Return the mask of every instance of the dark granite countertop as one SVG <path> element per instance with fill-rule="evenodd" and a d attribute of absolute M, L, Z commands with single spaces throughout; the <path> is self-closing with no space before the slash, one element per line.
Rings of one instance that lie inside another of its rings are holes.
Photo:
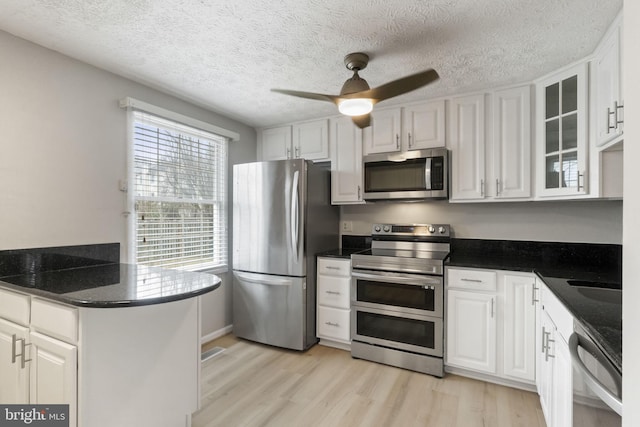
<path fill-rule="evenodd" d="M 0 277 L 0 286 L 78 306 L 109 308 L 157 304 L 180 300 L 205 294 L 219 287 L 221 282 L 220 278 L 213 274 L 191 272 L 129 264 L 105 264 L 100 265 L 60 270 L 46 271 L 12 276 Z"/>
<path fill-rule="evenodd" d="M 357 248 L 339 248 L 328 251 L 325 251 L 317 254 L 317 257 L 330 257 L 350 259 L 351 254 L 362 252 L 369 249 Z"/>
<path fill-rule="evenodd" d="M 451 266 L 513 271 L 523 271 L 536 273 L 582 325 L 620 370 L 622 366 L 622 245 L 568 243 L 500 241 L 469 239 L 452 239 L 451 254 L 445 265 Z"/>
<path fill-rule="evenodd" d="M 212 291 L 220 286 L 221 280 L 216 275 L 137 265 L 118 263 L 120 247 L 118 243 L 11 250 L 0 251 L 0 287 L 19 291 L 78 306 L 109 308 L 158 304 L 195 297 Z"/>

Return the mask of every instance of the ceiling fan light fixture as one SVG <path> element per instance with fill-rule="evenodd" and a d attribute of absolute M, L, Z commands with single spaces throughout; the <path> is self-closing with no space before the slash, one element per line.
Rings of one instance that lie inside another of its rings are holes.
<path fill-rule="evenodd" d="M 338 102 L 338 108 L 340 113 L 345 115 L 352 116 L 359 116 L 367 114 L 371 112 L 373 108 L 373 102 L 371 99 L 363 98 L 355 98 L 351 99 L 344 99 Z"/>

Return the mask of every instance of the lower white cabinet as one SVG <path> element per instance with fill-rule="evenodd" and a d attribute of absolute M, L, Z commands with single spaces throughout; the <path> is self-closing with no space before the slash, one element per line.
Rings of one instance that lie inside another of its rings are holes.
<path fill-rule="evenodd" d="M 535 276 L 531 273 L 510 272 L 468 268 L 448 267 L 446 271 L 447 300 L 446 325 L 446 347 L 445 364 L 447 370 L 498 382 L 513 384 L 521 384 L 531 388 L 535 382 L 535 361 L 536 305 Z"/>
<path fill-rule="evenodd" d="M 486 293 L 464 290 L 451 290 L 447 291 L 448 297 L 447 307 L 448 311 L 447 322 L 448 331 L 447 336 L 447 365 L 471 369 L 492 374 L 496 374 L 496 318 L 495 314 L 496 294 L 492 292 Z"/>
<path fill-rule="evenodd" d="M 20 353 L 20 348 L 16 349 L 14 344 L 14 337 L 20 344 L 24 339 L 26 344 L 29 339 L 29 328 L 25 326 L 0 318 L 0 402 L 7 404 L 20 404 L 29 402 L 29 370 L 21 368 L 21 361 L 20 357 L 16 357 L 16 353 Z"/>
<path fill-rule="evenodd" d="M 351 268 L 350 259 L 345 259 L 330 257 L 318 257 L 317 264 L 317 334 L 321 344 L 343 348 L 350 345 L 350 304 Z"/>
<path fill-rule="evenodd" d="M 540 288 L 541 302 L 538 309 L 540 318 L 539 326 L 540 330 L 536 344 L 537 364 L 539 372 L 536 379 L 536 383 L 544 416 L 548 427 L 563 427 L 572 425 L 573 388 L 573 374 L 569 348 L 567 342 L 573 327 L 573 320 L 571 315 L 543 283 L 537 282 Z"/>

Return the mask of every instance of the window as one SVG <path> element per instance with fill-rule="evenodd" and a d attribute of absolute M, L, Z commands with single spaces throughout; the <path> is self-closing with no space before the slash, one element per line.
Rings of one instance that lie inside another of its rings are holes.
<path fill-rule="evenodd" d="M 139 264 L 191 270 L 215 269 L 219 271 L 227 270 L 227 191 L 226 186 L 228 138 L 138 110 L 131 112 L 130 121 L 132 148 L 129 176 L 130 202 L 133 206 L 130 225 L 132 260 Z"/>

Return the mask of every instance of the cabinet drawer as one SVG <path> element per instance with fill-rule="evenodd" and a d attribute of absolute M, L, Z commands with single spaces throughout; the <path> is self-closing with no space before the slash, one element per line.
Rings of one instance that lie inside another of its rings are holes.
<path fill-rule="evenodd" d="M 340 309 L 328 307 L 318 307 L 318 336 L 323 338 L 336 339 L 346 341 L 350 341 L 350 310 Z"/>
<path fill-rule="evenodd" d="M 0 289 L 0 317 L 5 319 L 25 326 L 29 326 L 30 316 L 30 297 L 27 295 L 18 293 L 3 289 Z"/>
<path fill-rule="evenodd" d="M 541 300 L 543 309 L 547 312 L 557 329 L 566 342 L 568 342 L 570 336 L 573 332 L 573 318 L 571 314 L 564 305 L 547 286 L 542 286 Z"/>
<path fill-rule="evenodd" d="M 329 258 L 319 257 L 317 264 L 317 270 L 318 274 L 336 276 L 349 277 L 351 273 L 351 266 L 350 259 Z"/>
<path fill-rule="evenodd" d="M 455 288 L 475 290 L 486 291 L 496 291 L 497 287 L 496 271 L 469 269 L 447 268 L 447 286 L 450 288 Z"/>
<path fill-rule="evenodd" d="M 77 343 L 78 331 L 78 310 L 74 308 L 43 300 L 34 298 L 31 305 L 31 323 L 32 329 L 36 331 L 72 344 Z"/>
<path fill-rule="evenodd" d="M 349 309 L 350 307 L 350 277 L 333 277 L 320 274 L 318 275 L 317 292 L 317 303 L 320 305 L 324 305 L 338 308 Z"/>

